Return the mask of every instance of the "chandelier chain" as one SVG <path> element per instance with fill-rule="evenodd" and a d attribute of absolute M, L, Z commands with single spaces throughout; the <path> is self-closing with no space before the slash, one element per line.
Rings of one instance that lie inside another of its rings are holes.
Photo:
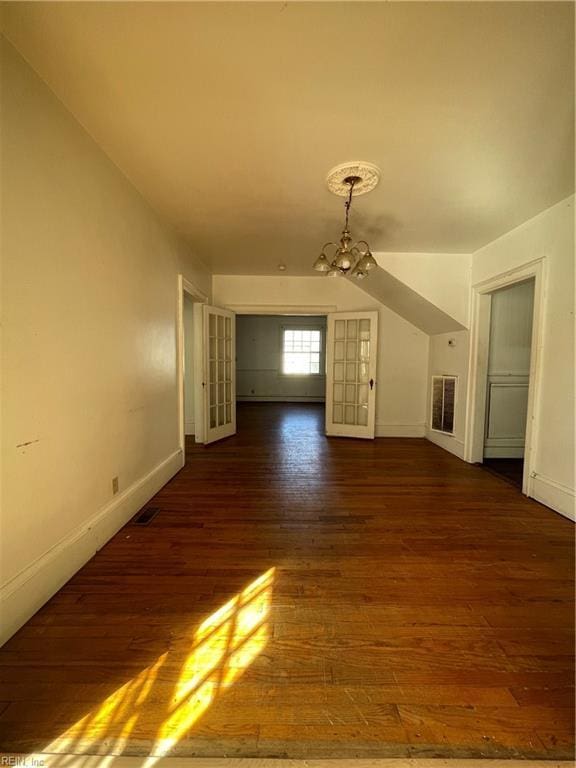
<path fill-rule="evenodd" d="M 351 205 L 353 190 L 356 181 L 354 178 L 349 181 L 350 188 L 347 200 L 346 199 L 345 206 L 346 211 L 345 220 L 345 230 L 348 230 L 349 220 L 349 213 Z"/>

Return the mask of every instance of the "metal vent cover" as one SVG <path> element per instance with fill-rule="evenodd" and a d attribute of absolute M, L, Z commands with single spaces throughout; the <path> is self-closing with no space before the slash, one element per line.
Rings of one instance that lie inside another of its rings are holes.
<path fill-rule="evenodd" d="M 155 518 L 160 511 L 160 507 L 155 507 L 147 506 L 140 510 L 135 516 L 132 520 L 132 525 L 145 526 L 149 525 L 151 521 Z"/>

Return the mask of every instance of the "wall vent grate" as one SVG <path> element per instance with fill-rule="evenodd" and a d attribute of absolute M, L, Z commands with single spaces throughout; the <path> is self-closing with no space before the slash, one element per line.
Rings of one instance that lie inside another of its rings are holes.
<path fill-rule="evenodd" d="M 132 524 L 141 526 L 145 526 L 149 525 L 151 521 L 155 518 L 160 511 L 160 507 L 145 507 L 139 511 L 132 520 Z"/>
<path fill-rule="evenodd" d="M 432 396 L 431 419 L 431 426 L 434 431 L 438 431 L 450 434 L 454 434 L 454 426 L 456 397 L 457 377 L 453 376 L 442 376 L 432 376 Z"/>

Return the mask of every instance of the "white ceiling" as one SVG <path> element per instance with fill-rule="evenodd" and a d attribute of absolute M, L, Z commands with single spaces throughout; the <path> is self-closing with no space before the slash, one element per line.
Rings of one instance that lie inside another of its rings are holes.
<path fill-rule="evenodd" d="M 308 274 L 321 244 L 340 235 L 344 202 L 327 191 L 324 180 L 331 166 L 351 159 L 376 163 L 383 171 L 379 188 L 353 203 L 352 234 L 368 238 L 375 251 L 471 252 L 573 192 L 574 4 L 540 2 L 366 3 L 157 3 L 153 2 L 3 3 L 5 34 L 153 206 L 186 237 L 192 247 L 216 273 L 274 273 L 283 261 L 289 274 Z"/>

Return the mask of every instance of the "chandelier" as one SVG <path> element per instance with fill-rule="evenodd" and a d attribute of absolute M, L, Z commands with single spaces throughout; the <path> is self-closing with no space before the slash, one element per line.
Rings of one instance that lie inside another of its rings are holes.
<path fill-rule="evenodd" d="M 356 187 L 357 195 L 369 191 L 375 187 L 379 179 L 379 171 L 375 166 L 365 163 L 347 163 L 332 169 L 328 175 L 327 181 L 329 189 L 336 194 L 346 196 L 345 207 L 345 222 L 339 243 L 329 242 L 322 247 L 320 255 L 313 264 L 314 269 L 330 277 L 337 277 L 349 274 L 353 277 L 360 280 L 365 278 L 369 272 L 378 266 L 371 252 L 369 244 L 364 240 L 354 242 L 349 228 L 349 217 L 352 198 Z"/>

